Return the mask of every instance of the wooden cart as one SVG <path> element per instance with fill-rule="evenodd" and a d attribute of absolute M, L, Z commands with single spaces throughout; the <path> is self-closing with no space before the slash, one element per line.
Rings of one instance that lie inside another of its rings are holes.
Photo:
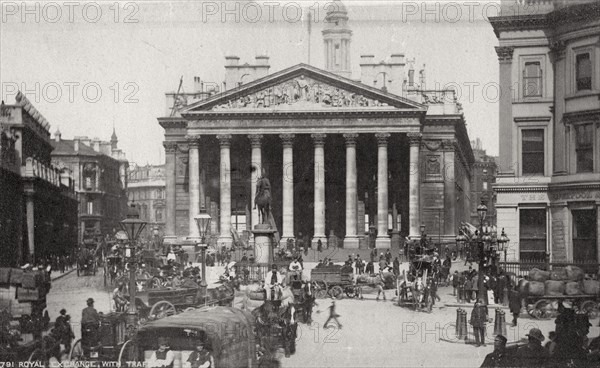
<path fill-rule="evenodd" d="M 311 269 L 311 285 L 313 292 L 317 298 L 324 298 L 329 295 L 333 298 L 342 299 L 344 294 L 351 298 L 359 295 L 358 288 L 354 281 L 353 268 L 349 266 L 330 265 Z"/>

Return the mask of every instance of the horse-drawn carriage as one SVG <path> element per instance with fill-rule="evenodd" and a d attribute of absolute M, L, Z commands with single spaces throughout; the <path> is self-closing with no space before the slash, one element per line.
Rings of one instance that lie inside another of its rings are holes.
<path fill-rule="evenodd" d="M 97 361 L 117 361 L 121 363 L 121 366 L 125 366 L 126 358 L 128 355 L 128 349 L 131 348 L 131 344 L 127 345 L 127 327 L 126 314 L 121 312 L 105 314 L 99 314 L 100 318 L 99 325 L 83 329 L 81 338 L 75 341 L 69 353 L 69 360 L 73 362 L 80 361 L 86 361 L 90 362 Z"/>
<path fill-rule="evenodd" d="M 216 288 L 207 289 L 205 295 L 202 288 L 159 288 L 142 290 L 141 292 L 136 292 L 136 305 L 139 312 L 140 319 L 145 320 L 153 320 L 176 314 L 178 312 L 191 308 L 195 308 L 203 306 L 227 306 L 232 304 L 234 296 L 234 292 L 233 285 L 226 283 Z M 125 299 L 129 302 L 129 295 L 124 295 Z"/>
<path fill-rule="evenodd" d="M 353 270 L 351 266 L 329 265 L 326 266 L 318 267 L 311 270 L 311 284 L 312 290 L 317 298 L 326 298 L 328 295 L 336 299 L 342 299 L 344 294 L 351 298 L 358 296 L 359 292 L 358 288 L 354 281 Z"/>
<path fill-rule="evenodd" d="M 81 246 L 78 251 L 76 264 L 77 268 L 77 276 L 84 275 L 95 275 L 97 270 L 97 265 L 95 253 L 95 247 Z"/>
<path fill-rule="evenodd" d="M 267 367 L 271 365 L 266 361 L 272 357 L 260 345 L 261 339 L 254 333 L 257 329 L 255 318 L 250 312 L 228 307 L 205 307 L 200 309 L 195 309 L 148 323 L 140 328 L 134 338 L 125 343 L 132 348 L 127 350 L 126 360 L 130 362 L 142 362 L 147 363 L 157 349 L 159 339 L 165 339 L 174 357 L 173 366 L 178 367 L 184 366 L 200 341 L 214 357 L 215 367 Z"/>
<path fill-rule="evenodd" d="M 427 280 L 428 276 L 433 276 L 434 267 L 432 258 L 428 256 L 421 257 L 415 258 L 410 262 L 408 273 L 403 271 L 402 281 L 398 283 L 398 306 L 409 306 L 416 310 L 425 307 L 429 304 L 429 294 L 427 288 Z"/>

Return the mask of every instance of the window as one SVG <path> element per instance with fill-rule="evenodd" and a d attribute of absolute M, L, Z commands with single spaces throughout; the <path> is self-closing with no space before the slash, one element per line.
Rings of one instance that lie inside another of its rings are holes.
<path fill-rule="evenodd" d="M 231 217 L 231 226 L 239 232 L 246 230 L 246 215 L 244 214 L 233 214 Z"/>
<path fill-rule="evenodd" d="M 520 244 L 520 260 L 531 261 L 542 261 L 545 259 L 546 245 L 546 209 L 520 209 L 520 216 L 519 220 L 520 230 L 519 240 Z"/>
<path fill-rule="evenodd" d="M 156 194 L 156 198 L 158 199 L 162 199 L 163 197 L 163 190 L 161 189 L 157 189 Z"/>
<path fill-rule="evenodd" d="M 487 182 L 483 182 L 483 190 L 488 190 L 488 184 Z"/>
<path fill-rule="evenodd" d="M 523 93 L 524 97 L 542 97 L 542 72 L 541 65 L 539 61 L 534 62 L 526 62 L 524 67 L 523 74 Z"/>
<path fill-rule="evenodd" d="M 156 209 L 155 212 L 155 221 L 158 222 L 162 222 L 163 220 L 163 210 L 161 209 Z"/>
<path fill-rule="evenodd" d="M 93 202 L 91 201 L 89 202 L 87 202 L 87 213 L 88 215 L 92 215 L 94 214 L 93 209 L 94 205 L 93 207 Z"/>
<path fill-rule="evenodd" d="M 590 55 L 590 53 L 584 53 L 576 55 L 576 85 L 577 91 L 586 90 L 592 90 L 592 65 Z"/>
<path fill-rule="evenodd" d="M 526 130 L 522 130 L 522 175 L 529 174 L 544 175 L 544 129 L 528 129 Z"/>
<path fill-rule="evenodd" d="M 572 210 L 573 224 L 573 261 L 576 263 L 585 263 L 597 260 L 597 249 L 596 245 L 597 239 L 597 214 L 595 209 L 584 209 L 580 210 Z"/>
<path fill-rule="evenodd" d="M 577 172 L 593 172 L 593 152 L 594 130 L 594 124 L 584 124 L 582 125 L 575 126 L 576 138 L 576 150 L 577 168 Z"/>
<path fill-rule="evenodd" d="M 338 66 L 342 63 L 340 63 L 341 58 L 340 45 L 338 44 L 335 45 L 334 61 L 334 65 Z"/>

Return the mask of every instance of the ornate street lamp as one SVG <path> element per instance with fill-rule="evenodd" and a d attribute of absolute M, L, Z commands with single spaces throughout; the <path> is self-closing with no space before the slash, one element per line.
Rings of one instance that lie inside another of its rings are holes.
<path fill-rule="evenodd" d="M 498 249 L 500 252 L 504 252 L 504 262 L 506 265 L 507 257 L 507 250 L 510 240 L 506 235 L 503 227 L 502 230 L 500 237 L 498 239 Z"/>
<path fill-rule="evenodd" d="M 457 250 L 458 254 L 461 254 L 465 244 L 466 243 L 468 239 L 467 238 L 464 234 L 462 230 L 463 229 L 459 229 L 459 233 L 456 237 Z"/>
<path fill-rule="evenodd" d="M 200 286 L 205 290 L 207 286 L 206 277 L 206 250 L 208 246 L 206 243 L 205 238 L 209 228 L 211 220 L 211 216 L 207 213 L 205 208 L 203 205 L 199 214 L 194 217 L 196 221 L 199 230 L 200 238 L 200 242 L 201 243 L 197 244 L 201 251 L 202 271 L 202 277 Z"/>
<path fill-rule="evenodd" d="M 128 210 L 126 219 L 121 221 L 120 224 L 121 228 L 126 232 L 130 242 L 135 242 L 145 227 L 147 223 L 140 219 L 139 211 L 137 210 L 136 205 L 132 203 Z"/>
<path fill-rule="evenodd" d="M 480 226 L 482 226 L 486 216 L 487 212 L 487 206 L 483 203 L 485 202 L 481 201 L 481 204 L 477 206 L 477 212 L 479 216 L 480 222 Z"/>
<path fill-rule="evenodd" d="M 136 266 L 136 250 L 135 243 L 138 237 L 145 227 L 147 222 L 140 220 L 138 210 L 133 203 L 128 209 L 127 218 L 121 221 L 120 225 L 127 236 L 128 240 L 127 244 L 124 249 L 124 254 L 125 260 L 129 265 L 129 307 L 128 312 L 129 318 L 128 329 L 130 334 L 134 334 L 137 324 L 137 307 L 135 302 L 136 298 L 136 274 L 135 270 Z"/>

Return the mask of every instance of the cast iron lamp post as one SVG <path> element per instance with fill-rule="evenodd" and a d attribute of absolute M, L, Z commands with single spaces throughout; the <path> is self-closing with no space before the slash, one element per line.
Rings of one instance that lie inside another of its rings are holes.
<path fill-rule="evenodd" d="M 477 206 L 477 212 L 479 217 L 480 223 L 478 235 L 478 254 L 479 258 L 478 281 L 478 299 L 486 301 L 486 292 L 484 289 L 484 276 L 483 269 L 485 266 L 485 241 L 486 239 L 483 235 L 483 222 L 485 219 L 487 212 L 487 207 L 482 200 L 480 205 Z"/>
<path fill-rule="evenodd" d="M 199 231 L 200 238 L 200 242 L 201 243 L 197 244 L 201 251 L 202 273 L 202 277 L 200 286 L 205 292 L 207 287 L 206 276 L 206 250 L 208 246 L 206 243 L 205 238 L 209 228 L 211 220 L 211 216 L 208 214 L 203 206 L 200 213 L 194 217 L 196 221 Z"/>
<path fill-rule="evenodd" d="M 128 318 L 129 320 L 127 328 L 131 334 L 137 327 L 137 307 L 135 302 L 136 298 L 136 242 L 140 234 L 148 223 L 140 219 L 139 212 L 133 203 L 128 209 L 127 218 L 120 222 L 120 226 L 127 235 L 128 241 L 124 249 L 124 256 L 126 261 L 129 265 L 129 301 Z"/>

